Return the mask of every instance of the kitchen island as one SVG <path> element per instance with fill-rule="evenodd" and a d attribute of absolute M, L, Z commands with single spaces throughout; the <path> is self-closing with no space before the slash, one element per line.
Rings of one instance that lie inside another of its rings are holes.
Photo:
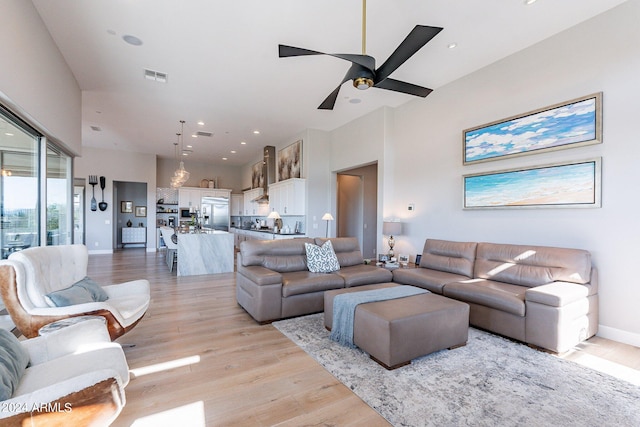
<path fill-rule="evenodd" d="M 228 232 L 215 230 L 205 232 L 178 234 L 178 247 L 177 276 L 184 276 L 234 272 L 234 235 Z"/>

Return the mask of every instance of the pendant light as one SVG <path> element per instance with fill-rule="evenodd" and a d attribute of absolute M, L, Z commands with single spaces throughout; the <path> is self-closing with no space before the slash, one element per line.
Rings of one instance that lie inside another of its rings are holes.
<path fill-rule="evenodd" d="M 184 167 L 184 161 L 180 160 L 178 167 L 175 171 L 173 176 L 171 180 L 171 188 L 178 188 L 184 185 L 189 178 L 190 174 Z M 184 149 L 183 144 L 184 125 L 185 121 L 180 119 L 181 127 L 181 133 L 176 134 L 178 138 L 178 142 L 174 144 L 176 153 L 176 163 L 178 159 L 178 150 L 177 146 L 179 141 L 182 150 Z"/>

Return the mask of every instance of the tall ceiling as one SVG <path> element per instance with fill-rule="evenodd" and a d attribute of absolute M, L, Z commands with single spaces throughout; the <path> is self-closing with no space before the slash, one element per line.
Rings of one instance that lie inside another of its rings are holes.
<path fill-rule="evenodd" d="M 384 105 L 394 107 L 416 99 L 423 103 L 430 100 L 380 89 L 357 90 L 348 82 L 343 85 L 333 111 L 316 109 L 328 94 L 340 83 L 350 63 L 330 56 L 278 57 L 278 43 L 330 53 L 362 53 L 362 0 L 247 0 L 237 1 L 177 0 L 32 0 L 82 90 L 82 146 L 152 153 L 165 158 L 174 158 L 180 119 L 185 121 L 184 148 L 192 144 L 191 160 L 216 164 L 241 165 L 254 160 L 263 146 L 287 144 L 298 133 L 308 128 L 331 130 Z M 436 90 L 446 84 L 626 1 L 622 0 L 540 0 L 528 6 L 521 0 L 368 0 L 367 5 L 367 52 L 381 65 L 416 24 L 443 27 L 443 31 L 393 73 L 391 77 Z M 167 74 L 166 84 L 145 78 L 145 69 Z M 139 39 L 140 45 L 126 43 L 125 35 Z M 210 132 L 212 136 L 191 137 L 196 132 Z"/>

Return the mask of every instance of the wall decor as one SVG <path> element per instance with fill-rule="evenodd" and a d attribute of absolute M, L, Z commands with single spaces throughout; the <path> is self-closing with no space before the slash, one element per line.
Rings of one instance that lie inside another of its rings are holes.
<path fill-rule="evenodd" d="M 527 208 L 542 207 L 595 208 L 601 206 L 601 157 L 577 162 L 555 164 L 466 175 L 463 178 L 463 209 Z"/>
<path fill-rule="evenodd" d="M 121 201 L 121 213 L 132 213 L 133 211 L 133 202 L 131 201 Z"/>
<path fill-rule="evenodd" d="M 264 185 L 263 161 L 258 162 L 252 166 L 252 188 L 260 188 Z"/>
<path fill-rule="evenodd" d="M 146 217 L 146 206 L 136 206 L 135 209 L 135 216 L 138 217 Z"/>
<path fill-rule="evenodd" d="M 292 144 L 278 151 L 277 161 L 278 177 L 278 182 L 292 178 L 301 178 L 302 160 L 302 140 L 298 140 Z"/>
<path fill-rule="evenodd" d="M 594 94 L 497 121 L 463 131 L 463 164 L 467 164 L 501 159 L 518 156 L 600 143 L 602 142 L 602 92 Z"/>

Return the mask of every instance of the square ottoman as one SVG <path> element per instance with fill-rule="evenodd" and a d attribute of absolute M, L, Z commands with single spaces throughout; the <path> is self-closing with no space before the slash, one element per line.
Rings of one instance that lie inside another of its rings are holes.
<path fill-rule="evenodd" d="M 394 369 L 409 364 L 412 359 L 445 349 L 451 349 L 466 345 L 468 337 L 469 306 L 465 303 L 431 293 L 427 293 L 403 298 L 367 303 L 358 305 L 355 312 L 354 327 L 354 344 L 370 355 L 371 358 L 387 369 Z M 331 323 L 327 321 L 328 310 L 333 306 L 332 301 L 334 296 L 348 290 L 343 289 L 325 292 L 325 325 L 331 329 Z M 390 286 L 388 283 L 367 287 L 357 287 L 363 290 Z"/>

